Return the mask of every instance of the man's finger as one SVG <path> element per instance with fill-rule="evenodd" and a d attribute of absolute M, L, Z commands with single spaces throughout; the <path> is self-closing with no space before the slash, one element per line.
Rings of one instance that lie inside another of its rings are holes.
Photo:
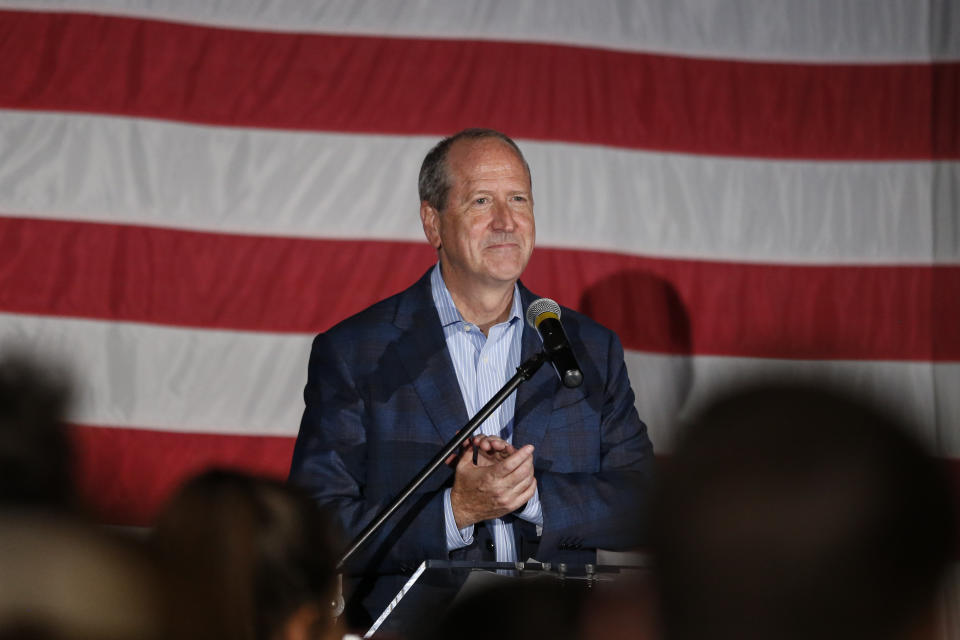
<path fill-rule="evenodd" d="M 458 473 L 467 469 L 476 469 L 479 467 L 473 463 L 473 456 L 469 449 L 462 449 L 456 464 L 456 469 Z"/>
<path fill-rule="evenodd" d="M 523 446 L 501 462 L 499 466 L 501 476 L 506 476 L 513 472 L 525 462 L 532 459 L 534 449 L 533 445 L 527 445 Z"/>
<path fill-rule="evenodd" d="M 479 447 L 485 451 L 503 451 L 514 448 L 507 441 L 495 436 L 488 436 L 487 435 L 474 437 L 474 445 Z"/>
<path fill-rule="evenodd" d="M 529 479 L 528 478 L 533 477 L 535 471 L 532 456 L 519 465 L 516 469 L 501 477 L 503 481 L 509 484 L 516 485 L 522 484 Z"/>
<path fill-rule="evenodd" d="M 535 478 L 531 476 L 513 488 L 511 492 L 504 497 L 510 511 L 514 511 L 529 501 L 535 493 L 537 484 Z"/>
<path fill-rule="evenodd" d="M 477 466 L 490 466 L 498 464 L 508 456 L 503 452 L 486 452 L 479 448 L 475 449 L 479 452 Z"/>

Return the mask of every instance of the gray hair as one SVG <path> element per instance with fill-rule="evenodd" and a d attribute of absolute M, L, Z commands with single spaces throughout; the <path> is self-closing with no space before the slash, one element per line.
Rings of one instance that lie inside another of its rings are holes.
<path fill-rule="evenodd" d="M 425 201 L 437 211 L 442 211 L 446 205 L 448 193 L 451 187 L 447 164 L 447 156 L 452 145 L 459 140 L 477 140 L 487 138 L 497 139 L 506 144 L 515 152 L 523 164 L 532 188 L 532 175 L 528 164 L 517 144 L 508 136 L 496 130 L 483 128 L 468 128 L 444 139 L 437 143 L 427 154 L 421 166 L 418 182 L 419 197 L 421 202 Z"/>

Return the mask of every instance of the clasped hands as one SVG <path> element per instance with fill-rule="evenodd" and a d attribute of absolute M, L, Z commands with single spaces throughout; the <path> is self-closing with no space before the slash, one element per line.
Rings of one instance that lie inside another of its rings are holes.
<path fill-rule="evenodd" d="M 503 439 L 493 436 L 475 436 L 464 443 L 464 449 L 456 460 L 454 483 L 451 492 L 451 505 L 458 528 L 464 528 L 481 521 L 503 516 L 520 508 L 533 497 L 536 490 L 533 460 L 534 446 L 526 445 L 517 449 Z M 476 455 L 471 453 L 471 447 L 476 449 Z M 453 456 L 448 462 L 453 463 Z"/>

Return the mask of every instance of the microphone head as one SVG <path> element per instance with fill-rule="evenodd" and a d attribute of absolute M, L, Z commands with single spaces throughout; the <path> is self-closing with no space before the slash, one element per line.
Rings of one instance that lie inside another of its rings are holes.
<path fill-rule="evenodd" d="M 537 328 L 540 321 L 546 317 L 553 317 L 559 320 L 561 313 L 560 306 L 554 300 L 546 298 L 541 298 L 534 301 L 529 305 L 525 315 L 528 325 L 535 329 Z"/>

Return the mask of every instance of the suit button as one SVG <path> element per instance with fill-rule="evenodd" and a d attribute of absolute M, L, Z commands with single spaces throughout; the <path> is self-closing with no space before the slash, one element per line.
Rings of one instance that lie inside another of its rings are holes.
<path fill-rule="evenodd" d="M 496 551 L 495 550 L 495 546 L 493 540 L 487 540 L 486 543 L 486 547 L 487 551 L 492 552 Z"/>

